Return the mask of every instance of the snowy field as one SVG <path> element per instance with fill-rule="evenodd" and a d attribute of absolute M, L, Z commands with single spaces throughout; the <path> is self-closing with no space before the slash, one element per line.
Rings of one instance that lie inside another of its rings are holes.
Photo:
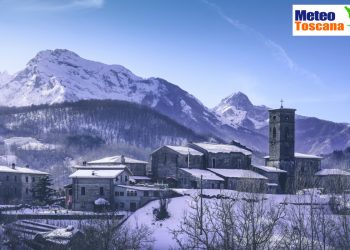
<path fill-rule="evenodd" d="M 171 231 L 179 228 L 181 222 L 185 214 L 192 210 L 193 202 L 194 202 L 193 197 L 199 196 L 199 190 L 189 189 L 176 189 L 175 191 L 183 196 L 175 198 L 172 198 L 168 206 L 168 210 L 170 214 L 170 218 L 161 221 L 157 221 L 154 219 L 153 210 L 159 208 L 159 201 L 155 201 L 151 202 L 131 215 L 126 222 L 131 226 L 138 224 L 144 224 L 149 226 L 153 232 L 153 236 L 155 240 L 154 245 L 154 249 L 158 250 L 174 248 L 178 247 Z M 311 202 L 311 199 L 314 204 L 325 205 L 329 202 L 329 197 L 324 195 L 317 195 L 313 196 L 307 195 L 276 195 L 269 194 L 265 195 L 261 195 L 253 196 L 266 199 L 267 203 L 276 204 L 286 203 L 288 208 L 300 206 L 302 207 Z M 228 190 L 208 189 L 204 189 L 203 194 L 209 198 L 203 199 L 204 203 L 211 203 L 219 199 L 213 198 L 218 195 L 226 197 L 234 197 L 238 199 L 243 199 L 251 194 Z"/>

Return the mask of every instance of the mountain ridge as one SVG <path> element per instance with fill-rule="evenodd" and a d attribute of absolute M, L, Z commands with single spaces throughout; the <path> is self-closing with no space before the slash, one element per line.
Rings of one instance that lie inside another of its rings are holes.
<path fill-rule="evenodd" d="M 234 140 L 256 151 L 267 152 L 268 148 L 267 126 L 268 122 L 268 107 L 254 105 L 244 93 L 237 92 L 225 98 L 213 109 L 209 109 L 195 97 L 186 91 L 164 79 L 155 77 L 143 78 L 135 75 L 129 69 L 117 64 L 110 65 L 85 59 L 71 51 L 62 49 L 41 51 L 27 63 L 26 67 L 13 76 L 9 76 L 5 74 L 0 74 L 0 101 L 0 105 L 17 107 L 46 104 L 52 105 L 56 103 L 75 102 L 82 100 L 118 100 L 131 102 L 149 107 L 203 136 L 218 138 L 227 142 Z M 297 137 L 296 149 L 301 152 L 322 154 L 347 147 L 350 143 L 350 130 L 348 124 L 340 124 L 313 118 L 305 117 L 297 115 L 296 133 Z"/>

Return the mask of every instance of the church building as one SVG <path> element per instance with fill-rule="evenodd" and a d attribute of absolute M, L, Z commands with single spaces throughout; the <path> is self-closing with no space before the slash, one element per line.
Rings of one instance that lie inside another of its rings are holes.
<path fill-rule="evenodd" d="M 279 184 L 282 192 L 290 193 L 305 188 L 309 188 L 314 186 L 314 176 L 321 168 L 321 161 L 322 157 L 307 154 L 295 153 L 295 109 L 284 108 L 282 104 L 279 109 L 273 109 L 269 110 L 269 156 L 265 156 L 265 165 L 286 171 L 286 173 L 279 176 Z"/>

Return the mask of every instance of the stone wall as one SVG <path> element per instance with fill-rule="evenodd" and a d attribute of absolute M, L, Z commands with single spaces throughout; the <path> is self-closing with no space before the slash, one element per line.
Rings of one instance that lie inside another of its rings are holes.
<path fill-rule="evenodd" d="M 199 188 L 201 187 L 200 178 L 194 176 L 187 172 L 180 169 L 179 174 L 179 178 L 178 187 L 181 188 Z M 213 180 L 203 180 L 202 185 L 203 188 L 206 189 L 219 189 L 224 187 L 224 183 L 223 181 Z"/>
<path fill-rule="evenodd" d="M 151 158 L 151 165 L 153 178 L 156 180 L 163 180 L 167 178 L 171 178 L 178 179 L 178 172 L 179 168 L 188 168 L 188 156 L 180 154 L 166 147 L 163 147 L 152 153 Z M 203 168 L 203 161 L 202 156 L 194 155 L 190 155 L 189 164 L 191 168 Z"/>

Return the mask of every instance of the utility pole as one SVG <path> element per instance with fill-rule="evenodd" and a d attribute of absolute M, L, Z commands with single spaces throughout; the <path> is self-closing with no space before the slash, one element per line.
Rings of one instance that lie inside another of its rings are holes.
<path fill-rule="evenodd" d="M 189 169 L 190 167 L 190 150 L 188 147 L 188 152 L 187 163 Z"/>
<path fill-rule="evenodd" d="M 201 175 L 200 184 L 201 188 L 200 197 L 200 235 L 202 235 L 203 231 L 203 184 L 202 186 L 203 180 L 203 175 Z"/>

